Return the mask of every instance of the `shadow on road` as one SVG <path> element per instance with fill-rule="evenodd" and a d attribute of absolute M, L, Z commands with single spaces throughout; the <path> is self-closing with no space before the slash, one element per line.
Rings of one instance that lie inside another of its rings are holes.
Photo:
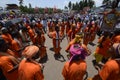
<path fill-rule="evenodd" d="M 48 55 L 46 55 L 46 56 L 40 59 L 39 62 L 42 63 L 46 63 L 48 60 Z"/>
<path fill-rule="evenodd" d="M 59 54 L 54 54 L 54 55 L 55 60 L 62 61 L 60 62 L 65 62 L 66 61 L 63 55 Z"/>
<path fill-rule="evenodd" d="M 91 46 L 95 46 L 96 44 L 92 42 L 89 42 L 89 43 Z"/>
<path fill-rule="evenodd" d="M 54 51 L 54 48 L 52 47 L 48 49 L 51 51 Z"/>

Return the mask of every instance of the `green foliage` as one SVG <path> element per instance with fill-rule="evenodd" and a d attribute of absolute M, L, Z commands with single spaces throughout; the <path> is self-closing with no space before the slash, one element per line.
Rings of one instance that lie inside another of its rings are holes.
<path fill-rule="evenodd" d="M 69 9 L 73 8 L 72 7 L 72 5 L 71 0 L 68 5 Z"/>
<path fill-rule="evenodd" d="M 23 5 L 23 0 L 19 0 L 20 7 L 21 6 Z"/>
<path fill-rule="evenodd" d="M 84 7 L 90 7 L 90 8 L 94 7 L 95 3 L 94 0 L 80 0 L 80 1 L 75 3 L 71 3 L 71 0 L 68 4 L 68 8 L 72 10 L 77 10 L 78 11 L 83 10 Z"/>

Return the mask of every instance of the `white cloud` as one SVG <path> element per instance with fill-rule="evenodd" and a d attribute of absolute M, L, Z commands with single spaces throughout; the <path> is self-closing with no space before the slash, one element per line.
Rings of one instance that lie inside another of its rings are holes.
<path fill-rule="evenodd" d="M 63 4 L 65 5 L 63 6 L 67 6 L 68 4 L 68 0 L 65 0 Z"/>
<path fill-rule="evenodd" d="M 97 7 L 102 5 L 103 0 L 94 0 Z"/>

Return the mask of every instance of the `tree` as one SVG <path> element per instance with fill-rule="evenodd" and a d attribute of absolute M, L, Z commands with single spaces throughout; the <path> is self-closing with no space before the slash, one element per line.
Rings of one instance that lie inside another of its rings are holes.
<path fill-rule="evenodd" d="M 80 2 L 72 3 L 71 4 L 71 0 L 68 5 L 69 9 L 76 10 L 78 11 L 83 9 L 85 7 L 90 7 L 90 8 L 94 7 L 95 3 L 94 0 L 81 0 Z"/>
<path fill-rule="evenodd" d="M 22 6 L 23 4 L 23 0 L 19 0 L 19 5 Z"/>
<path fill-rule="evenodd" d="M 81 1 L 79 3 L 80 7 L 79 7 L 81 11 L 84 7 L 83 1 Z"/>
<path fill-rule="evenodd" d="M 88 5 L 91 9 L 94 5 L 96 3 L 92 0 L 88 0 Z"/>
<path fill-rule="evenodd" d="M 68 9 L 67 5 L 66 7 L 65 5 L 64 9 Z"/>
<path fill-rule="evenodd" d="M 76 7 L 75 5 L 76 10 L 78 10 L 79 12 L 80 8 L 79 4 L 80 3 L 76 2 Z"/>
<path fill-rule="evenodd" d="M 104 4 L 108 3 L 109 0 L 103 0 L 102 4 Z"/>
<path fill-rule="evenodd" d="M 72 5 L 71 0 L 68 5 L 68 6 L 71 11 Z"/>
<path fill-rule="evenodd" d="M 73 2 L 72 6 L 72 10 L 75 10 L 75 4 Z"/>
<path fill-rule="evenodd" d="M 31 3 L 29 3 L 29 8 L 32 8 Z"/>

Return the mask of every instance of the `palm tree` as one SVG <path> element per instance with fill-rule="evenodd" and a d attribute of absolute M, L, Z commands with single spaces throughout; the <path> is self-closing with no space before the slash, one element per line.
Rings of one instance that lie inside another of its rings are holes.
<path fill-rule="evenodd" d="M 19 0 L 20 7 L 21 6 L 23 5 L 23 0 Z"/>
<path fill-rule="evenodd" d="M 71 11 L 72 5 L 71 0 L 68 5 L 68 6 Z"/>

